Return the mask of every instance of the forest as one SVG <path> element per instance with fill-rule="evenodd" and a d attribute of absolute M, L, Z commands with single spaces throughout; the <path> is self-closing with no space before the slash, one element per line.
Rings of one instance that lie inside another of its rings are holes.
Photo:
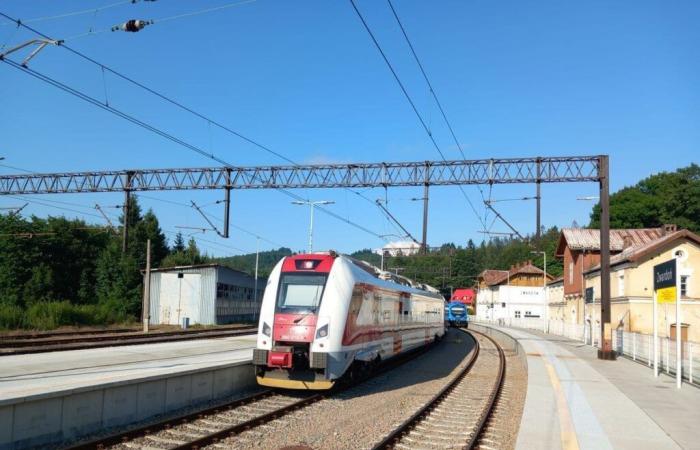
<path fill-rule="evenodd" d="M 217 258 L 202 254 L 194 239 L 186 241 L 180 233 L 169 243 L 153 211 L 142 211 L 136 199 L 132 199 L 128 217 L 121 217 L 118 227 L 110 228 L 64 217 L 25 217 L 11 213 L 0 214 L 0 329 L 51 329 L 62 326 L 88 325 L 99 326 L 137 321 L 141 316 L 142 277 L 146 256 L 146 240 L 151 239 L 152 267 L 170 267 L 189 264 L 218 263 L 253 274 L 255 267 L 256 253 Z M 562 273 L 561 263 L 554 254 L 559 234 L 557 226 L 542 230 L 540 241 L 531 236 L 520 239 L 493 239 L 477 244 L 470 240 L 464 243 L 446 243 L 424 255 L 385 257 L 384 267 L 433 286 L 448 294 L 452 288 L 473 286 L 478 273 L 487 268 L 507 269 L 513 264 L 529 259 L 542 269 L 543 257 L 531 251 L 544 250 L 547 254 L 547 271 L 556 277 Z M 694 164 L 671 172 L 661 172 L 610 195 L 611 228 L 656 227 L 670 222 L 695 232 L 700 231 L 700 166 Z M 294 253 L 288 247 L 259 253 L 259 275 L 265 278 L 279 258 Z M 379 266 L 381 257 L 369 249 L 356 251 L 351 255 Z M 128 251 L 123 254 L 121 230 L 125 219 L 129 226 Z M 597 204 L 591 211 L 589 227 L 597 227 L 601 210 Z"/>

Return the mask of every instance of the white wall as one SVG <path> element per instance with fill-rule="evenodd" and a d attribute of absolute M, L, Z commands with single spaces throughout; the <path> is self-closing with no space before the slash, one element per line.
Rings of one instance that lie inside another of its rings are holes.
<path fill-rule="evenodd" d="M 543 317 L 544 287 L 513 286 L 501 285 L 494 289 L 488 289 L 480 290 L 477 295 L 477 318 L 490 320 L 524 318 L 529 317 Z"/>

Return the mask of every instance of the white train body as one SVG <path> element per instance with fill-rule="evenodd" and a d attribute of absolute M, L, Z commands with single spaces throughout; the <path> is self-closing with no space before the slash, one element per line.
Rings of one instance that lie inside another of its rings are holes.
<path fill-rule="evenodd" d="M 259 385 L 298 389 L 328 389 L 347 372 L 361 366 L 365 368 L 375 363 L 427 344 L 444 335 L 444 299 L 437 292 L 413 287 L 407 279 L 390 275 L 364 263 L 332 252 L 286 256 L 275 267 L 269 277 L 262 303 L 256 347 L 253 360 Z"/>

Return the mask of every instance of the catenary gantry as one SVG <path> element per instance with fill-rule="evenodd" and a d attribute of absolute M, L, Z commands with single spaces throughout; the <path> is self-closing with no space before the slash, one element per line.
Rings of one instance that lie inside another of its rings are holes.
<path fill-rule="evenodd" d="M 437 186 L 476 184 L 540 183 L 563 182 L 586 182 L 599 181 L 600 156 L 574 156 L 442 161 L 403 162 L 240 167 L 232 166 L 200 168 L 147 169 L 54 173 L 35 173 L 0 176 L 0 195 L 104 192 L 205 189 L 331 188 L 360 187 Z"/>

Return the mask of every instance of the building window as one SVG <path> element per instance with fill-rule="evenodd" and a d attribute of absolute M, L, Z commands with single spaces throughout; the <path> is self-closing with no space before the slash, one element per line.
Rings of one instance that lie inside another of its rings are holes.
<path fill-rule="evenodd" d="M 515 318 L 520 318 L 521 316 L 521 312 L 518 310 L 517 309 L 514 313 Z"/>
<path fill-rule="evenodd" d="M 573 284 L 574 274 L 574 264 L 573 262 L 569 262 L 569 284 Z"/>
<path fill-rule="evenodd" d="M 501 303 L 502 308 L 505 308 L 506 307 L 506 303 L 504 302 Z"/>
<path fill-rule="evenodd" d="M 682 275 L 680 278 L 680 293 L 681 297 L 687 297 L 688 295 L 688 280 L 689 276 L 687 275 Z"/>
<path fill-rule="evenodd" d="M 618 280 L 618 296 L 624 296 L 625 294 L 625 284 L 624 275 L 619 275 Z"/>

